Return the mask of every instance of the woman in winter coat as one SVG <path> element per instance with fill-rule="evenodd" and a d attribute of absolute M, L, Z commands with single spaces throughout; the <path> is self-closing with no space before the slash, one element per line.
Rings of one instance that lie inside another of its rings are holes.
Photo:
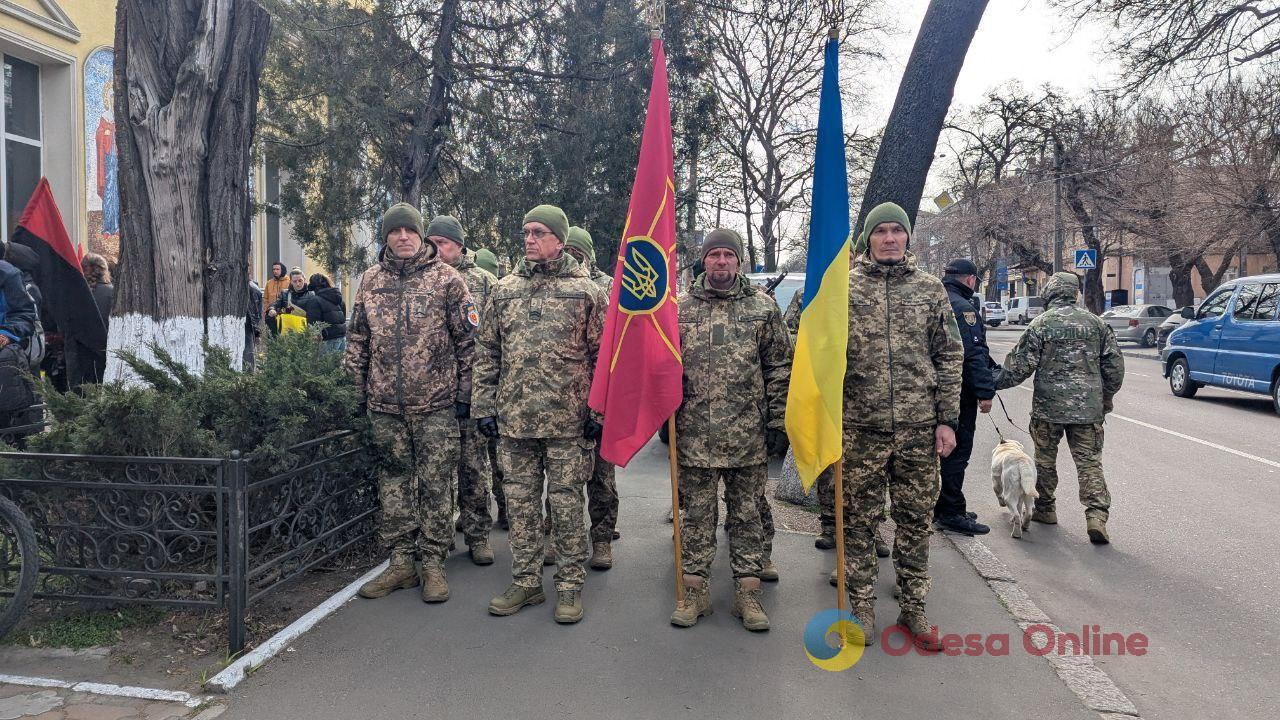
<path fill-rule="evenodd" d="M 323 323 L 327 326 L 322 330 L 321 337 L 325 352 L 344 352 L 346 345 L 346 317 L 345 304 L 340 291 L 333 287 L 329 279 L 324 274 L 316 273 L 311 276 L 309 286 L 313 293 L 308 297 L 306 306 L 308 323 Z"/>
<path fill-rule="evenodd" d="M 304 300 L 311 292 L 306 279 L 300 268 L 294 267 L 289 274 L 289 286 L 278 294 L 275 300 L 267 311 L 268 323 L 277 327 L 276 316 L 289 312 L 296 308 L 305 312 L 306 308 Z"/>

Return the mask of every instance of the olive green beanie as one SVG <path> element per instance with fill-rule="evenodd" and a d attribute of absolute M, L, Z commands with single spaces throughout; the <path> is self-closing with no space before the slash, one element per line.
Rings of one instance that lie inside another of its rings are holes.
<path fill-rule="evenodd" d="M 727 248 L 734 252 L 741 263 L 744 257 L 744 245 L 741 237 L 736 231 L 729 229 L 714 229 L 707 234 L 702 245 L 700 257 L 704 260 L 710 251 L 720 248 Z"/>
<path fill-rule="evenodd" d="M 578 226 L 571 226 L 568 231 L 568 237 L 566 241 L 567 246 L 579 250 L 590 263 L 594 264 L 596 259 L 593 240 L 589 232 Z"/>
<path fill-rule="evenodd" d="M 477 266 L 488 271 L 497 277 L 498 274 L 498 264 L 497 259 L 493 252 L 487 249 L 482 248 L 475 252 L 474 261 Z"/>
<path fill-rule="evenodd" d="M 887 202 L 876 206 L 868 213 L 861 232 L 858 237 L 854 252 L 856 256 L 869 248 L 869 238 L 875 227 L 886 222 L 896 222 L 902 225 L 908 233 L 907 247 L 910 248 L 910 237 L 913 232 L 911 222 L 903 208 L 893 202 Z"/>
<path fill-rule="evenodd" d="M 381 230 L 383 241 L 394 230 L 404 228 L 413 230 L 421 237 L 426 238 L 423 229 L 423 219 L 421 213 L 411 205 L 402 202 L 392 206 L 383 214 L 381 222 Z"/>
<path fill-rule="evenodd" d="M 449 215 L 440 215 L 433 218 L 427 227 L 426 236 L 440 236 L 456 242 L 460 246 L 465 247 L 465 234 L 461 225 L 457 218 Z"/>
<path fill-rule="evenodd" d="M 523 223 L 537 222 L 546 226 L 563 242 L 568 241 L 569 229 L 569 221 L 563 210 L 553 205 L 546 204 L 535 207 L 523 217 Z"/>

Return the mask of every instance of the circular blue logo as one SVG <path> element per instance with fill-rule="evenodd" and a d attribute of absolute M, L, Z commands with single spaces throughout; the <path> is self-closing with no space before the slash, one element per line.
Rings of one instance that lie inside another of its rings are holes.
<path fill-rule="evenodd" d="M 804 647 L 808 658 L 816 666 L 827 671 L 836 672 L 847 670 L 859 661 L 865 649 L 863 629 L 849 611 L 831 608 L 817 612 L 806 625 L 804 632 Z"/>
<path fill-rule="evenodd" d="M 640 236 L 627 239 L 620 281 L 619 306 L 622 311 L 632 314 L 649 314 L 661 307 L 667 298 L 669 289 L 667 256 L 663 249 L 651 238 Z"/>

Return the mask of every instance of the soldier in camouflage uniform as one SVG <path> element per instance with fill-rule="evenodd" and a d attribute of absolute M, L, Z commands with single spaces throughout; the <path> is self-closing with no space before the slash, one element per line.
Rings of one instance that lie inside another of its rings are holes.
<path fill-rule="evenodd" d="M 620 537 L 616 530 L 619 505 L 614 466 L 600 457 L 598 447 L 592 472 L 587 484 L 588 513 L 591 520 L 590 537 L 592 544 L 592 554 L 588 565 L 594 569 L 606 570 L 612 567 L 611 541 Z M 590 279 L 598 285 L 607 300 L 611 292 L 612 277 L 598 268 L 593 239 L 585 229 L 577 226 L 571 226 L 565 250 L 588 270 Z"/>
<path fill-rule="evenodd" d="M 582 593 L 587 555 L 587 532 L 584 520 L 583 491 L 602 429 L 598 416 L 586 406 L 603 327 L 606 299 L 581 265 L 563 250 L 569 225 L 562 209 L 541 204 L 524 217 L 525 258 L 495 286 L 480 323 L 474 414 L 482 434 L 499 438 L 499 463 L 503 469 L 513 558 L 513 582 L 506 592 L 490 601 L 489 613 L 506 616 L 545 600 L 541 584 L 543 545 L 542 491 L 545 478 L 551 508 L 552 534 L 557 558 L 555 621 L 572 624 L 583 617 Z"/>
<path fill-rule="evenodd" d="M 784 416 L 792 350 L 777 305 L 738 272 L 743 254 L 742 239 L 732 230 L 715 230 L 707 234 L 701 253 L 706 271 L 678 301 L 683 367 L 684 400 L 677 414 L 676 448 L 679 467 L 685 596 L 670 618 L 673 625 L 689 627 L 711 612 L 709 580 L 715 549 L 719 483 L 724 481 L 727 512 L 725 524 L 736 590 L 731 612 L 750 631 L 768 630 L 770 621 L 760 605 L 760 575 L 765 558 L 765 536 L 758 504 L 767 476 L 767 455 L 786 453 Z"/>
<path fill-rule="evenodd" d="M 1035 318 L 1005 360 L 1004 371 L 997 376 L 997 390 L 1017 385 L 1035 373 L 1030 429 L 1034 443 L 1038 495 L 1031 520 L 1056 525 L 1055 491 L 1058 482 L 1056 460 L 1059 442 L 1065 433 L 1079 479 L 1079 498 L 1085 509 L 1087 534 L 1095 545 L 1110 542 L 1106 524 L 1111 500 L 1102 471 L 1103 420 L 1123 382 L 1124 361 L 1111 328 L 1094 314 L 1075 305 L 1080 286 L 1078 275 L 1059 271 L 1046 284 L 1041 294 L 1048 306 L 1045 312 Z"/>
<path fill-rule="evenodd" d="M 821 472 L 815 482 L 820 510 L 819 515 L 821 531 L 815 542 L 815 547 L 824 550 L 834 549 L 835 545 L 835 506 L 834 465 Z M 802 308 L 803 292 L 799 291 L 794 294 L 783 316 L 784 322 L 788 329 L 794 347 L 797 340 Z M 874 546 L 878 557 L 889 557 L 891 550 L 879 533 L 879 526 L 887 517 L 887 512 L 882 511 L 880 519 L 873 529 Z M 838 583 L 834 568 L 830 576 L 830 582 L 834 586 Z"/>
<path fill-rule="evenodd" d="M 494 561 L 494 555 L 488 541 L 492 522 L 490 511 L 490 468 L 487 439 L 479 435 L 473 420 L 468 417 L 459 419 L 461 439 L 461 461 L 458 471 L 458 498 L 460 515 L 459 522 L 473 562 L 478 565 L 491 565 Z M 427 239 L 437 247 L 441 260 L 461 273 L 466 283 L 476 309 L 476 323 L 498 278 L 474 264 L 474 255 L 465 248 L 465 234 L 459 221 L 452 216 L 442 215 L 432 219 L 427 228 Z"/>
<path fill-rule="evenodd" d="M 363 597 L 374 598 L 421 583 L 423 602 L 444 602 L 450 594 L 442 566 L 451 540 L 460 444 L 458 418 L 466 418 L 471 399 L 475 309 L 463 278 L 456 270 L 439 261 L 436 245 L 423 239 L 423 219 L 415 208 L 400 202 L 385 213 L 381 223 L 387 244 L 382 261 L 364 273 L 352 309 L 344 367 L 351 373 L 370 414 L 374 436 L 385 464 L 378 481 L 382 515 L 378 536 L 391 555 L 388 568 L 358 590 Z M 414 570 L 415 549 L 422 559 L 421 576 Z"/>
<path fill-rule="evenodd" d="M 871 532 L 883 510 L 886 483 L 896 526 L 893 556 L 899 591 L 899 624 L 907 629 L 921 649 L 939 648 L 936 633 L 931 631 L 924 611 L 925 597 L 929 589 L 928 558 L 931 514 L 939 493 L 938 458 L 954 450 L 964 352 L 947 294 L 937 278 L 918 269 L 909 247 L 911 225 L 906 213 L 896 204 L 884 203 L 870 211 L 862 234 L 868 248 L 858 256 L 849 278 L 849 336 L 844 393 L 844 501 L 849 519 L 845 535 L 850 602 L 869 646 L 874 638 L 874 585 L 877 567 Z"/>

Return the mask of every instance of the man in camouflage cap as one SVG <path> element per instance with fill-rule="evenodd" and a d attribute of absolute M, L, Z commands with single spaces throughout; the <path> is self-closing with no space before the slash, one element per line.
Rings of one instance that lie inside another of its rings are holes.
<path fill-rule="evenodd" d="M 932 651 L 940 647 L 935 629 L 931 629 L 923 609 L 929 588 L 928 559 L 931 514 L 939 494 L 938 459 L 954 450 L 964 352 L 947 294 L 937 278 L 920 270 L 909 250 L 911 221 L 897 204 L 887 203 L 874 207 L 866 219 L 859 246 L 866 248 L 857 258 L 850 274 L 847 367 L 844 385 L 844 500 L 849 517 L 845 535 L 850 604 L 869 646 L 874 640 L 874 584 L 878 568 L 871 535 L 883 509 L 886 483 L 896 528 L 893 555 L 899 591 L 899 624 L 908 629 L 918 647 Z"/>
<path fill-rule="evenodd" d="M 587 401 L 603 328 L 606 298 L 575 258 L 563 252 L 569 224 L 561 209 L 543 204 L 525 214 L 523 230 L 525 257 L 495 287 L 481 320 L 476 368 L 475 415 L 481 433 L 499 439 L 499 464 L 503 468 L 513 562 L 513 582 L 506 592 L 490 601 L 489 613 L 507 616 L 545 600 L 541 584 L 543 551 L 542 496 L 544 478 L 550 503 L 553 540 L 557 557 L 555 621 L 562 623 L 577 623 L 583 616 L 582 592 L 587 554 L 587 532 L 583 517 L 583 490 L 602 429 L 598 415 L 588 408 Z"/>
<path fill-rule="evenodd" d="M 671 624 L 689 628 L 703 615 L 711 615 L 710 572 L 715 553 L 719 483 L 724 481 L 727 512 L 725 525 L 736 589 L 731 614 L 741 619 L 747 630 L 767 631 L 770 622 L 760 603 L 760 576 L 765 562 L 765 532 L 758 504 L 767 478 L 767 456 L 784 454 L 787 447 L 784 420 L 792 348 L 777 305 L 739 273 L 743 250 L 741 238 L 733 231 L 720 229 L 707 233 L 701 255 L 706 270 L 678 300 L 683 367 L 684 400 L 677 414 L 676 449 L 679 467 L 685 596 L 671 616 Z"/>
<path fill-rule="evenodd" d="M 453 513 L 460 448 L 458 419 L 467 417 L 471 400 L 475 310 L 465 281 L 456 270 L 439 261 L 437 247 L 424 239 L 422 217 L 416 209 L 402 202 L 388 209 L 381 222 L 387 249 L 381 262 L 365 272 L 352 306 L 344 365 L 351 374 L 370 415 L 374 436 L 385 464 L 378 481 L 382 515 L 378 536 L 391 555 L 388 568 L 358 590 L 363 597 L 374 598 L 422 583 L 423 602 L 443 602 L 450 596 L 443 565 L 453 534 Z M 414 568 L 415 549 L 422 561 L 421 575 Z"/>
<path fill-rule="evenodd" d="M 588 564 L 594 569 L 606 570 L 612 567 L 611 541 L 619 536 L 616 529 L 619 505 L 614 466 L 600 457 L 598 448 L 591 476 L 587 484 L 588 511 L 591 521 L 590 538 L 592 542 L 592 555 Z M 584 228 L 571 225 L 565 250 L 587 269 L 591 280 L 597 284 L 607 299 L 611 291 L 612 277 L 598 268 L 592 237 Z"/>
<path fill-rule="evenodd" d="M 1003 372 L 997 375 L 996 389 L 1014 387 L 1035 373 L 1030 429 L 1035 448 L 1038 496 L 1031 520 L 1056 525 L 1055 491 L 1058 482 L 1056 460 L 1059 442 L 1065 433 L 1079 479 L 1079 499 L 1085 507 L 1086 527 L 1090 541 L 1098 545 L 1110 542 L 1106 526 L 1111 501 L 1101 465 L 1104 418 L 1124 380 L 1124 361 L 1111 328 L 1094 314 L 1075 304 L 1080 287 L 1078 275 L 1062 271 L 1052 276 L 1041 293 L 1048 308 L 1032 322 L 1006 359 Z"/>
<path fill-rule="evenodd" d="M 467 543 L 472 561 L 478 565 L 491 565 L 494 561 L 494 554 L 488 543 L 492 520 L 490 509 L 490 468 L 487 439 L 480 436 L 470 416 L 459 419 L 461 439 L 461 461 L 458 471 L 458 495 L 461 530 Z M 498 279 L 475 264 L 474 254 L 465 247 L 465 234 L 459 221 L 453 216 L 441 215 L 432 219 L 427 228 L 427 239 L 437 247 L 441 260 L 461 273 L 466 283 L 474 304 L 473 316 L 469 320 L 478 324 L 480 315 Z"/>

